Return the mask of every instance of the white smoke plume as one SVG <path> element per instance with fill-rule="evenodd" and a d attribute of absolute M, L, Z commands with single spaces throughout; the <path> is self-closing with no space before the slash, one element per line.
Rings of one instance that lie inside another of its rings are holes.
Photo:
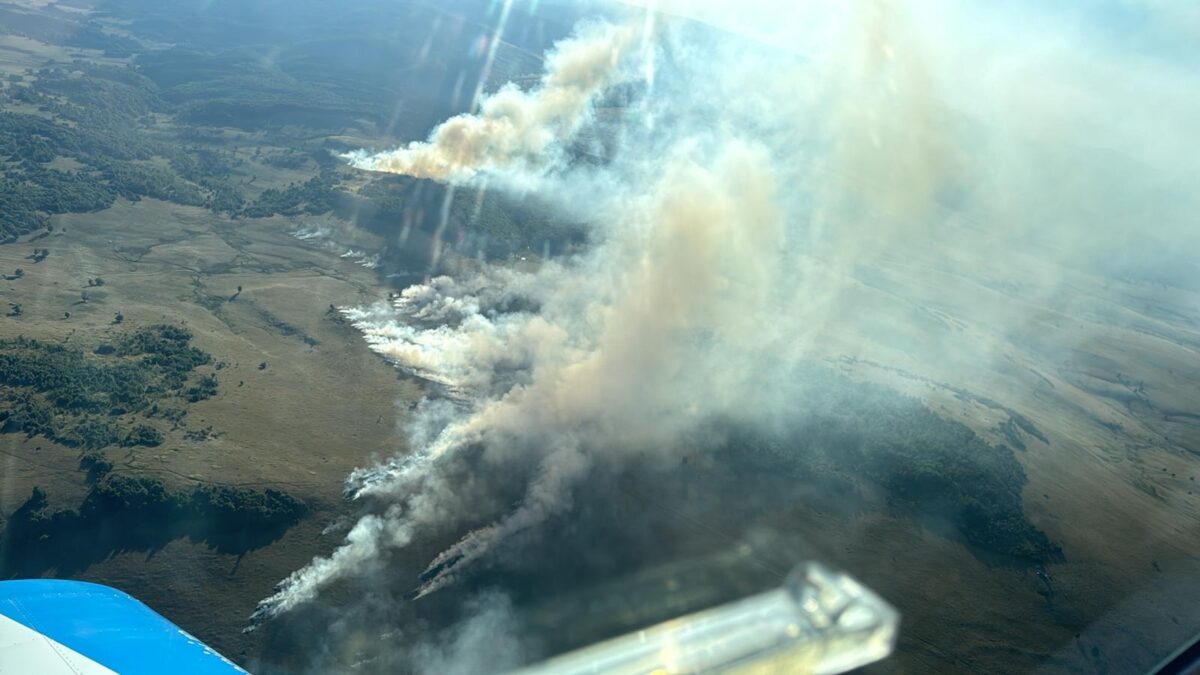
<path fill-rule="evenodd" d="M 784 243 L 780 218 L 774 207 L 775 185 L 764 148 L 731 142 L 707 168 L 681 153 L 643 204 L 628 204 L 626 234 L 570 269 L 548 263 L 530 274 L 501 269 L 460 283 L 444 277 L 407 289 L 393 306 L 346 310 L 346 316 L 363 331 L 372 347 L 404 370 L 445 385 L 471 405 L 467 414 L 453 414 L 435 435 L 414 439 L 414 453 L 356 474 L 349 479 L 354 496 L 382 497 L 402 504 L 357 526 L 343 549 L 286 579 L 279 594 L 264 602 L 259 616 L 268 616 L 312 598 L 316 589 L 346 573 L 360 572 L 361 563 L 382 548 L 407 545 L 415 529 L 453 517 L 456 490 L 444 480 L 439 468 L 476 444 L 487 446 L 484 462 L 506 463 L 517 452 L 533 464 L 528 491 L 519 506 L 497 523 L 472 532 L 432 562 L 419 595 L 449 584 L 455 574 L 508 536 L 538 524 L 568 503 L 572 485 L 602 453 L 632 451 L 664 443 L 678 430 L 718 412 L 728 399 L 705 394 L 715 342 L 739 353 L 752 354 L 766 346 L 770 333 L 760 329 L 771 311 L 774 259 Z M 538 311 L 494 312 L 497 307 L 520 295 L 540 305 Z M 606 287 L 594 284 L 593 269 L 621 261 Z M 512 381 L 496 376 L 501 368 L 516 369 L 525 378 Z"/>
<path fill-rule="evenodd" d="M 352 165 L 361 169 L 402 174 L 461 183 L 483 170 L 546 166 L 587 120 L 591 106 L 599 95 L 612 85 L 628 77 L 625 58 L 642 34 L 635 27 L 600 24 L 581 31 L 577 36 L 560 44 L 547 58 L 545 75 L 537 88 L 526 92 L 510 84 L 483 99 L 479 113 L 458 115 L 435 128 L 427 142 L 415 142 L 396 150 L 374 154 L 361 151 L 346 156 Z"/>
<path fill-rule="evenodd" d="M 812 3 L 756 23 L 754 8 L 698 2 L 694 14 L 742 35 L 653 21 L 588 26 L 550 55 L 542 84 L 528 93 L 509 85 L 483 101 L 479 114 L 455 117 L 437 128 L 428 141 L 383 154 L 351 156 L 354 166 L 455 182 L 532 173 L 577 217 L 584 211 L 593 227 L 587 252 L 528 268 L 498 266 L 410 287 L 394 303 L 344 310 L 372 347 L 398 367 L 444 387 L 414 413 L 409 449 L 349 477 L 347 490 L 370 510 L 338 550 L 291 575 L 258 609 L 257 618 L 269 618 L 313 599 L 329 582 L 381 566 L 388 556 L 432 530 L 462 537 L 432 561 L 415 586 L 419 596 L 453 583 L 509 540 L 532 531 L 570 505 L 574 488 L 594 467 L 670 451 L 680 434 L 713 417 L 747 414 L 766 364 L 780 372 L 802 358 L 846 355 L 902 364 L 939 380 L 1009 381 L 1010 338 L 1030 323 L 1025 305 L 979 302 L 1007 283 L 1031 298 L 1054 298 L 1064 278 L 1118 265 L 1128 273 L 1148 273 L 1142 258 L 1113 259 L 1135 222 L 1143 224 L 1139 242 L 1198 241 L 1187 225 L 1200 205 L 1186 190 L 1200 154 L 1172 155 L 1172 142 L 1196 131 L 1200 102 L 1196 74 L 1161 63 L 1100 56 L 1093 44 L 1021 29 L 981 2 Z M 609 164 L 575 169 L 555 154 L 591 123 L 591 106 L 611 87 L 642 71 L 626 62 L 637 57 L 655 59 L 654 88 L 625 112 L 630 118 Z M 878 275 L 921 269 L 911 288 L 879 290 Z M 519 495 L 489 493 L 495 474 L 518 475 Z M 1035 8 L 1008 9 L 1020 17 L 1041 17 Z M 1189 268 L 1180 284 L 1200 282 Z M 1153 114 L 1137 102 L 1155 100 Z M 1146 260 L 1167 259 L 1155 248 Z M 943 317 L 961 311 L 959 325 Z"/>
<path fill-rule="evenodd" d="M 292 236 L 298 239 L 320 247 L 327 251 L 339 254 L 339 257 L 349 259 L 369 269 L 374 269 L 378 267 L 380 259 L 380 255 L 370 253 L 354 248 L 347 248 L 344 243 L 339 243 L 347 239 L 343 228 L 337 228 L 324 225 L 308 225 L 291 232 Z"/>
<path fill-rule="evenodd" d="M 271 613 L 283 612 L 316 597 L 322 583 L 341 574 L 342 570 L 357 569 L 361 571 L 376 561 L 381 546 L 401 546 L 408 543 L 408 532 L 393 527 L 395 519 L 388 514 L 384 516 L 368 515 L 359 520 L 346 536 L 345 543 L 329 558 L 314 560 L 310 566 L 290 576 L 284 583 L 289 592 L 286 596 L 279 596 L 277 601 L 271 605 Z"/>

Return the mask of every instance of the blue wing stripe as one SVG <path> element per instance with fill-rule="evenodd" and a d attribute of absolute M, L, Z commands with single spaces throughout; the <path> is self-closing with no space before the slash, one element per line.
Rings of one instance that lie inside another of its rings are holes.
<path fill-rule="evenodd" d="M 172 672 L 206 675 L 227 675 L 244 671 L 128 594 L 102 585 L 74 581 L 37 579 L 0 582 L 0 613 L 123 675 L 133 675 Z"/>

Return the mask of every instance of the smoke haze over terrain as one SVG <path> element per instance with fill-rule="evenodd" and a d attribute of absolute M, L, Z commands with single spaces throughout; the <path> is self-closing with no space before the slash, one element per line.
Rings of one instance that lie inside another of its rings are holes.
<path fill-rule="evenodd" d="M 1200 89 L 1194 10 L 1169 2 L 1095 2 L 1095 11 L 1042 8 L 1033 2 L 864 2 L 640 3 L 609 23 L 587 23 L 548 55 L 540 84 L 485 94 L 476 112 L 449 119 L 421 140 L 392 151 L 351 153 L 356 168 L 436 179 L 461 186 L 534 192 L 590 228 L 586 251 L 529 265 L 491 265 L 409 287 L 392 303 L 342 310 L 373 348 L 400 369 L 441 386 L 409 420 L 410 448 L 348 477 L 347 490 L 364 508 L 339 549 L 286 578 L 255 616 L 265 620 L 311 602 L 337 580 L 388 578 L 389 561 L 426 539 L 451 541 L 417 579 L 389 580 L 420 598 L 463 581 L 491 560 L 513 558 L 557 517 L 571 511 L 582 485 L 631 467 L 671 467 L 696 449 L 692 434 L 717 420 L 763 427 L 804 418 L 789 398 L 803 363 L 841 357 L 873 362 L 984 391 L 1010 408 L 1025 409 L 1028 373 L 1096 339 L 1086 318 L 1114 312 L 1101 298 L 1072 296 L 1072 288 L 1104 278 L 1198 290 Z M 479 656 L 478 628 L 467 623 L 419 656 L 431 672 L 452 672 L 451 654 Z M 466 613 L 489 625 L 505 625 L 508 601 L 489 595 Z M 497 662 L 514 665 L 524 658 L 513 639 Z M 899 275 L 907 268 L 927 273 L 920 282 Z M 888 302 L 864 299 L 882 287 Z"/>

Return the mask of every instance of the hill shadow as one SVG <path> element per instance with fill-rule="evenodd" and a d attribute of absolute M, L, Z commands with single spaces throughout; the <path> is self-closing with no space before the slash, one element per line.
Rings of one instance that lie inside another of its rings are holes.
<path fill-rule="evenodd" d="M 109 475 L 95 484 L 77 509 L 51 509 L 46 493 L 35 487 L 27 500 L 8 517 L 0 541 L 0 578 L 36 577 L 50 573 L 64 578 L 86 571 L 90 566 L 121 553 L 144 551 L 149 559 L 169 543 L 184 537 L 195 543 L 203 543 L 218 553 L 240 555 L 276 542 L 307 510 L 304 504 L 283 492 L 203 485 L 188 491 L 172 492 L 156 479 Z"/>

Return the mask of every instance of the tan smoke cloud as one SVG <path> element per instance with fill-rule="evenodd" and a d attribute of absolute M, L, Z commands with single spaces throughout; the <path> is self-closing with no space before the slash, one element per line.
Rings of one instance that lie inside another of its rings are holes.
<path fill-rule="evenodd" d="M 446 517 L 435 502 L 455 496 L 436 476 L 439 462 L 478 443 L 506 452 L 540 455 L 524 501 L 500 523 L 472 532 L 430 564 L 432 574 L 418 592 L 429 593 L 454 580 L 456 573 L 510 535 L 539 523 L 568 503 L 572 485 L 597 459 L 593 453 L 654 448 L 687 420 L 701 419 L 728 399 L 712 396 L 689 382 L 701 355 L 688 345 L 699 336 L 749 352 L 762 346 L 778 252 L 783 242 L 783 222 L 775 204 L 777 187 L 765 148 L 732 141 L 706 167 L 687 155 L 677 157 L 640 205 L 631 203 L 621 237 L 595 253 L 614 272 L 615 286 L 573 285 L 561 277 L 570 273 L 551 264 L 521 280 L 511 270 L 461 284 L 442 278 L 406 290 L 390 313 L 382 309 L 347 312 L 375 350 L 404 369 L 453 386 L 478 402 L 474 412 L 452 422 L 407 460 L 371 471 L 357 494 L 409 499 L 416 491 L 425 500 L 358 524 L 344 548 L 294 574 L 260 610 L 262 617 L 281 612 L 309 599 L 325 584 L 356 569 L 384 548 L 406 545 L 415 529 Z M 545 289 L 543 312 L 496 319 L 485 318 L 486 309 L 504 298 L 500 285 L 511 291 Z M 533 380 L 490 398 L 488 385 L 497 362 L 526 359 Z M 454 325 L 423 330 L 405 322 L 419 316 L 458 319 Z"/>
<path fill-rule="evenodd" d="M 608 87 L 625 77 L 623 58 L 643 34 L 639 27 L 602 24 L 583 31 L 575 37 L 563 42 L 547 57 L 545 74 L 539 86 L 528 93 L 511 84 L 484 98 L 478 114 L 462 114 L 447 120 L 435 129 L 427 142 L 414 142 L 396 150 L 374 154 L 359 151 L 348 156 L 352 165 L 362 169 L 456 182 L 466 180 L 482 170 L 499 170 L 514 166 L 537 167 L 548 163 L 551 154 L 571 139 L 586 121 L 596 97 Z"/>
<path fill-rule="evenodd" d="M 458 116 L 439 126 L 428 141 L 378 155 L 353 157 L 356 167 L 459 182 L 483 171 L 545 171 L 552 186 L 584 203 L 597 221 L 591 250 L 529 271 L 494 266 L 474 277 L 436 279 L 407 289 L 394 305 L 345 310 L 371 346 L 400 368 L 446 386 L 457 405 L 425 404 L 414 417 L 411 451 L 350 476 L 351 492 L 389 505 L 360 522 L 341 549 L 293 574 L 258 610 L 264 618 L 312 599 L 327 583 L 372 565 L 428 528 L 468 533 L 431 563 L 418 592 L 435 592 L 513 535 L 537 525 L 569 504 L 573 486 L 596 464 L 661 447 L 702 419 L 741 411 L 755 386 L 749 375 L 767 353 L 779 363 L 816 349 L 899 361 L 941 378 L 982 378 L 991 361 L 1009 358 L 1002 341 L 1023 330 L 1028 305 L 1000 303 L 993 288 L 1021 287 L 1023 302 L 1054 293 L 1061 267 L 1092 265 L 1095 251 L 1115 250 L 1134 221 L 1146 237 L 1188 237 L 1195 198 L 1182 199 L 1200 153 L 1179 154 L 1177 141 L 1195 130 L 1200 108 L 1194 74 L 1151 63 L 1099 55 L 1092 46 L 1009 29 L 982 4 L 937 2 L 923 5 L 874 0 L 855 3 L 805 3 L 796 11 L 764 12 L 778 27 L 751 9 L 710 2 L 704 18 L 792 39 L 794 51 L 755 52 L 736 39 L 688 33 L 674 45 L 675 71 L 657 76 L 648 113 L 666 111 L 632 151 L 580 179 L 547 160 L 589 122 L 592 104 L 627 75 L 622 59 L 640 49 L 641 28 L 593 25 L 552 53 L 541 85 L 528 93 L 509 87 L 486 99 L 477 115 Z M 524 498 L 484 526 L 455 505 L 464 495 L 445 472 L 469 451 L 481 448 L 478 473 L 510 463 L 523 471 Z M 501 311 L 514 298 L 528 299 L 536 311 Z M 879 271 L 915 270 L 904 287 Z M 1053 260 L 1058 267 L 1030 264 L 1029 251 Z M 955 323 L 941 320 L 952 308 L 973 321 Z M 1151 202 L 1160 193 L 1182 201 Z"/>

